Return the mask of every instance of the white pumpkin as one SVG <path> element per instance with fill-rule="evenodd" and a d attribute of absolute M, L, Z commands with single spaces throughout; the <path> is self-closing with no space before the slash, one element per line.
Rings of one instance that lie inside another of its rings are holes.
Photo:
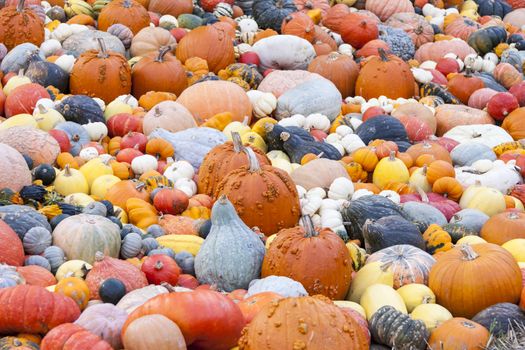
<path fill-rule="evenodd" d="M 48 131 L 54 128 L 58 124 L 66 121 L 64 117 L 57 111 L 53 109 L 44 107 L 44 104 L 37 104 L 37 108 L 34 109 L 33 116 L 38 124 L 38 126 L 41 130 Z"/>
<path fill-rule="evenodd" d="M 56 51 L 61 49 L 62 47 L 61 42 L 56 39 L 51 39 L 44 41 L 40 46 L 40 50 L 43 52 L 46 57 L 50 56 Z"/>
<path fill-rule="evenodd" d="M 168 30 L 178 27 L 178 23 L 177 18 L 171 15 L 164 15 L 160 17 L 159 22 L 159 26 Z"/>
<path fill-rule="evenodd" d="M 270 115 L 274 111 L 277 106 L 277 98 L 271 93 L 266 93 L 262 92 L 259 96 L 253 103 L 252 101 L 253 112 L 254 116 L 258 118 L 262 118 Z"/>
<path fill-rule="evenodd" d="M 131 167 L 134 173 L 138 175 L 141 175 L 148 171 L 154 170 L 157 169 L 158 163 L 157 159 L 153 156 L 148 154 L 136 157 L 132 160 Z"/>
<path fill-rule="evenodd" d="M 169 165 L 165 170 L 163 174 L 167 178 L 175 183 L 180 179 L 192 179 L 195 173 L 193 166 L 188 162 L 183 160 L 181 161 L 177 161 Z"/>
<path fill-rule="evenodd" d="M 290 163 L 290 159 L 288 155 L 284 152 L 279 150 L 273 150 L 269 152 L 265 155 L 272 161 L 277 159 L 281 159 L 286 161 L 289 163 Z"/>
<path fill-rule="evenodd" d="M 321 130 L 326 132 L 330 129 L 331 123 L 329 119 L 326 116 L 319 113 L 313 113 L 315 114 L 311 114 L 306 117 L 306 121 L 305 128 L 310 130 L 313 129 Z"/>
<path fill-rule="evenodd" d="M 311 61 L 315 58 L 316 54 L 314 48 L 311 43 L 304 39 L 293 35 L 276 35 L 264 38 L 256 42 L 253 46 L 253 51 L 259 56 L 260 62 L 260 68 L 263 70 L 269 69 L 292 70 L 306 70 Z"/>
<path fill-rule="evenodd" d="M 70 36 L 74 34 L 72 30 L 71 25 L 64 23 L 60 23 L 53 31 L 51 34 L 51 38 L 54 39 L 59 40 L 57 41 L 62 42 L 65 40 Z"/>
<path fill-rule="evenodd" d="M 243 18 L 236 22 L 238 22 L 238 27 L 241 32 L 242 33 L 253 32 L 257 32 L 258 28 L 258 24 L 257 23 L 254 19 L 250 18 Z"/>
<path fill-rule="evenodd" d="M 385 197 L 389 199 L 393 202 L 397 204 L 400 204 L 401 201 L 400 196 L 397 192 L 390 190 L 384 190 L 380 192 L 379 195 Z"/>
<path fill-rule="evenodd" d="M 431 82 L 433 80 L 433 76 L 432 73 L 427 70 L 419 68 L 411 68 L 412 73 L 414 77 L 417 82 L 422 84 Z"/>
<path fill-rule="evenodd" d="M 82 149 L 79 154 L 79 157 L 85 161 L 88 161 L 97 158 L 99 154 L 97 149 L 94 147 L 87 147 L 83 149 Z"/>
<path fill-rule="evenodd" d="M 341 143 L 345 149 L 347 153 L 351 153 L 357 149 L 366 146 L 364 142 L 362 141 L 358 135 L 354 134 L 348 134 L 341 139 Z"/>
<path fill-rule="evenodd" d="M 197 193 L 197 187 L 196 183 L 192 180 L 187 178 L 179 178 L 175 183 L 174 187 L 184 192 L 189 196 L 187 197 L 191 197 Z"/>
<path fill-rule="evenodd" d="M 82 126 L 87 132 L 89 135 L 92 141 L 98 141 L 107 136 L 108 134 L 108 129 L 105 123 L 101 122 L 89 122 L 91 123 L 83 124 Z"/>
<path fill-rule="evenodd" d="M 493 162 L 492 167 L 487 166 L 486 162 L 479 163 L 477 168 L 473 166 L 459 167 L 455 168 L 456 178 L 461 184 L 465 188 L 478 184 L 478 185 L 490 187 L 502 193 L 507 193 L 511 188 L 517 184 L 522 183 L 523 180 L 515 166 L 512 163 L 508 164 L 502 164 L 498 162 Z M 489 169 L 485 171 L 479 171 Z"/>
<path fill-rule="evenodd" d="M 338 52 L 341 54 L 347 55 L 348 56 L 353 57 L 354 49 L 350 44 L 348 44 L 344 43 L 346 44 L 341 44 L 338 48 Z"/>
<path fill-rule="evenodd" d="M 464 192 L 459 202 L 461 209 L 476 209 L 481 211 L 487 215 L 492 216 L 505 211 L 506 205 L 504 195 L 496 189 L 477 184 L 468 187 Z"/>
<path fill-rule="evenodd" d="M 492 148 L 500 144 L 507 142 L 512 142 L 513 138 L 503 129 L 495 125 L 487 124 L 476 124 L 472 125 L 463 125 L 457 126 L 446 132 L 443 136 L 454 140 L 460 143 L 468 143 L 466 142 L 480 143 Z"/>
<path fill-rule="evenodd" d="M 330 186 L 328 193 L 328 198 L 336 200 L 341 199 L 350 200 L 354 192 L 354 186 L 351 180 L 343 177 L 339 177 L 334 180 Z"/>
<path fill-rule="evenodd" d="M 312 197 L 307 197 L 300 199 L 301 210 L 303 215 L 314 215 L 319 209 L 322 203 L 323 199 L 319 197 L 314 196 Z"/>

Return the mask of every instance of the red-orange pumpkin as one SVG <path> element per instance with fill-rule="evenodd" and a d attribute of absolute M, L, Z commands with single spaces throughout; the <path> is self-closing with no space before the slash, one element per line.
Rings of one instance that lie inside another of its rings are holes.
<path fill-rule="evenodd" d="M 358 65 L 348 56 L 334 52 L 329 54 L 316 57 L 310 64 L 308 67 L 308 71 L 319 74 L 324 77 L 333 82 L 341 93 L 343 98 L 354 95 L 354 88 L 359 70 Z"/>

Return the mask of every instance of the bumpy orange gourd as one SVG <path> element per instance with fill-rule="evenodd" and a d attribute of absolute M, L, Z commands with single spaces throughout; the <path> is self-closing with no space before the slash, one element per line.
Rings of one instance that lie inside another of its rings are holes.
<path fill-rule="evenodd" d="M 9 51 L 19 44 L 28 43 L 32 43 L 39 47 L 45 39 L 44 30 L 44 24 L 39 16 L 32 9 L 24 8 L 25 0 L 19 0 L 18 5 L 16 6 L 8 6 L 0 10 L 0 40 L 7 48 Z"/>

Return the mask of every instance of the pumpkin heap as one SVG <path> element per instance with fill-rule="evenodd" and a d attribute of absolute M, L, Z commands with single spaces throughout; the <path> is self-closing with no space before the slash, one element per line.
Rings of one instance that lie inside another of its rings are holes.
<path fill-rule="evenodd" d="M 0 9 L 0 349 L 253 349 L 478 349 L 525 348 L 525 2 L 521 0 L 334 0 L 50 0 L 5 0 Z"/>

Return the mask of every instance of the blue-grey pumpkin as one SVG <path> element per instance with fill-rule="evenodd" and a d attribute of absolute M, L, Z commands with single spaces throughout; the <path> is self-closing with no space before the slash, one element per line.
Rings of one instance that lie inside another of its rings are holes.
<path fill-rule="evenodd" d="M 186 274 L 195 275 L 195 270 L 194 265 L 195 257 L 190 253 L 186 251 L 182 251 L 178 253 L 177 253 L 175 257 L 175 261 L 176 261 L 178 266 L 182 269 L 183 273 Z"/>
<path fill-rule="evenodd" d="M 139 255 L 141 251 L 142 247 L 142 237 L 136 233 L 132 232 L 127 234 L 123 240 L 121 245 L 120 256 L 125 259 L 133 258 Z"/>
<path fill-rule="evenodd" d="M 57 246 L 50 246 L 44 250 L 43 256 L 47 259 L 50 264 L 52 273 L 55 273 L 62 264 L 67 261 L 64 251 L 59 247 Z"/>
<path fill-rule="evenodd" d="M 176 255 L 172 248 L 159 248 L 158 249 L 154 249 L 150 251 L 147 255 L 150 256 L 158 254 L 163 254 L 171 257 L 171 258 L 175 259 Z"/>
<path fill-rule="evenodd" d="M 48 270 L 49 271 L 51 271 L 51 266 L 49 262 L 45 257 L 38 255 L 31 255 L 26 258 L 24 262 L 24 266 L 36 265 L 44 268 Z"/>
<path fill-rule="evenodd" d="M 404 211 L 408 216 L 413 223 L 417 226 L 422 233 L 432 224 L 437 224 L 441 226 L 447 224 L 447 220 L 443 213 L 434 207 L 428 204 L 413 201 L 411 202 L 407 202 L 401 205 Z"/>
<path fill-rule="evenodd" d="M 459 166 L 469 166 L 478 160 L 485 159 L 494 160 L 498 159 L 496 155 L 490 147 L 484 144 L 471 142 L 472 143 L 462 143 L 456 146 L 451 152 L 451 157 L 454 165 Z"/>
<path fill-rule="evenodd" d="M 5 288 L 12 287 L 17 285 L 24 284 L 25 282 L 24 278 L 16 271 L 16 267 L 14 267 L 7 265 L 0 264 L 0 289 Z"/>
<path fill-rule="evenodd" d="M 107 209 L 106 205 L 100 202 L 95 201 L 88 204 L 83 208 L 82 212 L 86 214 L 97 215 L 106 217 L 107 213 Z"/>
<path fill-rule="evenodd" d="M 23 246 L 26 253 L 30 255 L 38 255 L 44 253 L 45 249 L 51 246 L 52 240 L 52 236 L 50 232 L 46 228 L 42 227 L 32 227 L 25 235 L 23 241 Z"/>
<path fill-rule="evenodd" d="M 142 250 L 146 255 L 151 251 L 158 248 L 159 246 L 158 242 L 155 238 L 151 237 L 147 237 L 147 238 L 142 239 Z"/>
<path fill-rule="evenodd" d="M 483 225 L 489 218 L 489 216 L 479 210 L 467 208 L 460 211 L 454 214 L 449 222 L 452 224 L 460 225 L 468 230 L 476 232 L 479 234 Z"/>
<path fill-rule="evenodd" d="M 165 233 L 164 229 L 159 225 L 157 224 L 155 224 L 148 227 L 146 232 L 154 238 L 157 238 L 164 235 Z"/>
<path fill-rule="evenodd" d="M 251 281 L 259 277 L 265 252 L 265 248 L 262 241 L 239 217 L 232 204 L 225 196 L 221 196 L 213 206 L 211 215 L 212 227 L 200 250 L 195 259 L 195 270 L 196 276 L 200 283 L 204 284 L 217 285 L 218 289 L 229 292 L 236 289 L 247 289 Z"/>

